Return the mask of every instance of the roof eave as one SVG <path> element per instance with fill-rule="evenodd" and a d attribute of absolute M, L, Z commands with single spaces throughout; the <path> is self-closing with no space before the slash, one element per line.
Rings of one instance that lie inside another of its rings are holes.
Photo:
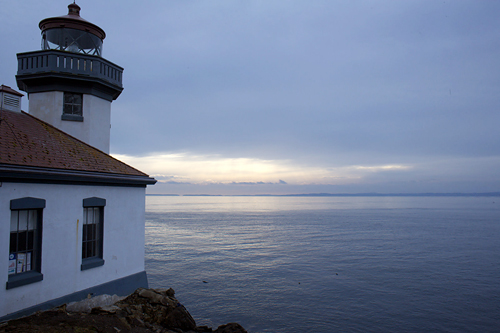
<path fill-rule="evenodd" d="M 92 172 L 36 167 L 32 167 L 4 164 L 0 164 L 0 182 L 31 183 L 69 184 L 76 185 L 88 185 L 138 187 L 145 187 L 148 185 L 153 185 L 157 182 L 154 178 L 147 176 L 142 176 L 108 173 Z"/>

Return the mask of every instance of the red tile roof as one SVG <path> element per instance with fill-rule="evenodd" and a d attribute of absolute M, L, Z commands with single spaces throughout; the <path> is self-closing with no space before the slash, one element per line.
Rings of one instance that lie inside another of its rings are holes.
<path fill-rule="evenodd" d="M 48 124 L 26 113 L 22 113 L 0 110 L 0 164 L 78 171 L 105 173 L 144 177 L 148 177 L 148 175 L 75 138 Z"/>

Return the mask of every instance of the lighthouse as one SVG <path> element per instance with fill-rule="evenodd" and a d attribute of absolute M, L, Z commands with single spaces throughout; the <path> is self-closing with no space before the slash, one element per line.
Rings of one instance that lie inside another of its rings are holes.
<path fill-rule="evenodd" d="M 111 102 L 119 97 L 123 89 L 122 82 L 123 68 L 103 58 L 103 42 L 106 36 L 104 30 L 79 16 L 81 8 L 75 2 L 68 6 L 68 15 L 43 19 L 39 24 L 41 32 L 41 50 L 17 54 L 18 68 L 16 79 L 19 89 L 28 93 L 29 113 L 84 142 L 109 154 L 111 118 Z"/>
<path fill-rule="evenodd" d="M 68 6 L 68 15 L 43 19 L 39 24 L 41 32 L 41 50 L 17 54 L 18 68 L 16 79 L 19 88 L 28 93 L 29 113 L 21 111 L 21 93 L 5 85 L 0 85 L 0 203 L 0 241 L 0 322 L 16 318 L 95 295 L 106 294 L 124 296 L 139 288 L 147 288 L 148 284 L 144 261 L 145 233 L 145 187 L 156 183 L 155 179 L 109 155 L 111 103 L 121 94 L 123 69 L 102 57 L 105 34 L 102 29 L 80 17 L 80 7 L 74 2 Z"/>

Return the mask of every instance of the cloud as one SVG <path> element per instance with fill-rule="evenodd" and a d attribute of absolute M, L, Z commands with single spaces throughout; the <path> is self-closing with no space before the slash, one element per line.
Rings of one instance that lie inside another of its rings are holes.
<path fill-rule="evenodd" d="M 314 175 L 325 171 L 318 168 L 291 166 L 289 161 L 281 160 L 266 160 L 255 158 L 238 158 L 226 157 L 215 155 L 204 155 L 184 153 L 157 153 L 144 156 L 134 156 L 118 154 L 113 154 L 113 156 L 153 175 L 158 175 L 161 180 L 196 183 L 238 183 L 242 184 L 275 183 L 281 184 L 286 183 L 280 178 L 292 178 L 299 179 L 308 173 Z"/>
<path fill-rule="evenodd" d="M 234 158 L 212 155 L 202 155 L 185 153 L 160 153 L 144 156 L 112 155 L 152 175 L 159 180 L 158 184 L 148 190 L 152 193 L 210 193 L 214 191 L 219 194 L 229 193 L 234 194 L 298 193 L 311 192 L 391 192 L 395 193 L 422 192 L 470 191 L 479 192 L 495 191 L 495 187 L 500 185 L 500 176 L 497 171 L 500 167 L 500 157 L 474 158 L 458 158 L 450 157 L 421 160 L 412 164 L 406 163 L 392 163 L 372 165 L 332 165 L 311 167 L 292 160 L 262 160 L 255 158 Z"/>
<path fill-rule="evenodd" d="M 398 164 L 367 166 L 358 165 L 348 166 L 309 166 L 293 160 L 264 160 L 256 158 L 236 158 L 213 155 L 202 155 L 186 153 L 157 153 L 144 156 L 135 156 L 115 154 L 113 156 L 140 169 L 154 176 L 161 182 L 173 184 L 222 184 L 245 185 L 277 185 L 300 184 L 337 184 L 356 183 L 368 175 L 378 173 L 403 172 L 410 170 L 411 166 Z"/>
<path fill-rule="evenodd" d="M 402 170 L 407 170 L 412 168 L 411 166 L 405 165 L 383 165 L 379 166 L 355 166 L 349 167 L 355 170 L 359 170 L 375 172 L 381 171 Z"/>
<path fill-rule="evenodd" d="M 190 185 L 193 183 L 186 182 L 170 181 L 162 181 L 160 180 L 161 184 L 162 183 L 173 185 Z"/>
<path fill-rule="evenodd" d="M 234 185 L 283 185 L 288 183 L 284 182 L 286 181 L 280 180 L 279 181 L 275 183 L 273 182 L 265 182 L 261 181 L 253 182 L 234 182 L 234 181 L 229 184 Z"/>

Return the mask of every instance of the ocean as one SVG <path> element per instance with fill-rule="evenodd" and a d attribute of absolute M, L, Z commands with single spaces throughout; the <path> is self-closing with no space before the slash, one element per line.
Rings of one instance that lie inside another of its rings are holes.
<path fill-rule="evenodd" d="M 500 197 L 368 197 L 146 196 L 146 266 L 150 287 L 173 288 L 179 301 L 186 307 L 198 324 L 214 327 L 230 322 L 238 322 L 250 333 L 269 332 L 500 332 Z"/>

